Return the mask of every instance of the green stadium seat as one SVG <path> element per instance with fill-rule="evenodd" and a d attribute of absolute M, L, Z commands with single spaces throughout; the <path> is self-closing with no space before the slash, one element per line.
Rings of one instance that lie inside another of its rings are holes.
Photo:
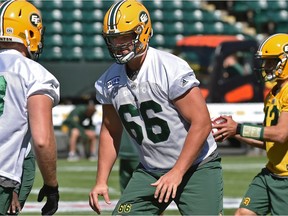
<path fill-rule="evenodd" d="M 143 0 L 142 2 L 145 7 L 151 12 L 151 10 L 156 10 L 158 9 L 162 10 L 167 2 L 163 2 L 163 0 L 152 0 L 154 1 L 148 0 Z"/>
<path fill-rule="evenodd" d="M 187 11 L 198 9 L 202 8 L 201 7 L 201 0 L 182 0 L 182 6 L 183 10 L 189 10 Z"/>
<path fill-rule="evenodd" d="M 288 6 L 288 4 L 287 0 L 273 0 L 275 1 L 270 1 L 266 2 L 268 3 L 268 6 L 269 10 L 287 10 Z"/>
<path fill-rule="evenodd" d="M 165 47 L 173 49 L 173 47 L 174 49 L 176 45 L 178 40 L 182 39 L 183 37 L 183 35 L 179 34 L 177 35 L 166 35 L 165 38 Z"/>
<path fill-rule="evenodd" d="M 188 11 L 184 11 L 183 16 L 183 20 L 184 22 L 188 22 L 203 21 L 203 14 L 202 10 L 198 9 L 194 10 Z"/>
<path fill-rule="evenodd" d="M 164 35 L 160 34 L 155 34 L 150 40 L 150 45 L 153 47 L 163 47 L 165 44 L 165 39 Z"/>
<path fill-rule="evenodd" d="M 182 34 L 187 35 L 194 35 L 201 34 L 205 33 L 204 25 L 203 22 L 197 21 L 199 22 L 185 23 L 184 24 L 184 33 Z"/>
<path fill-rule="evenodd" d="M 83 21 L 86 22 L 102 22 L 104 17 L 104 12 L 100 9 L 96 9 L 89 11 L 85 11 L 83 15 Z"/>
<path fill-rule="evenodd" d="M 81 22 L 77 21 L 76 22 L 68 23 L 66 23 L 63 27 L 63 33 L 68 34 L 82 34 L 83 32 L 83 27 Z"/>
<path fill-rule="evenodd" d="M 58 21 L 62 21 L 63 18 L 63 14 L 61 10 L 59 9 L 52 9 L 54 10 L 49 10 L 45 11 L 47 10 L 42 11 L 43 23 Z"/>
<path fill-rule="evenodd" d="M 85 42 L 84 46 L 91 47 L 106 47 L 106 44 L 101 34 L 98 34 L 94 35 L 88 35 L 84 36 L 84 40 Z"/>
<path fill-rule="evenodd" d="M 163 22 L 162 22 L 156 21 L 158 22 L 154 22 L 153 25 L 153 30 L 155 34 L 163 34 L 164 32 L 164 27 Z M 170 27 L 170 24 L 169 25 Z"/>
<path fill-rule="evenodd" d="M 82 0 L 83 2 L 82 7 L 83 11 L 87 11 L 96 9 L 97 7 L 98 9 L 103 7 L 103 1 L 101 0 Z"/>
<path fill-rule="evenodd" d="M 83 14 L 81 9 L 76 9 L 74 10 L 68 11 L 64 11 L 62 15 L 63 17 L 63 21 L 66 22 L 74 22 L 78 21 L 81 22 L 83 18 Z"/>
<path fill-rule="evenodd" d="M 205 26 L 205 33 L 210 34 L 223 34 L 224 32 L 224 23 L 220 22 L 216 22 L 214 23 L 206 23 Z"/>
<path fill-rule="evenodd" d="M 44 36 L 44 47 L 47 48 L 45 47 L 50 47 L 59 46 L 59 47 L 63 45 L 63 39 L 61 34 L 51 34 L 53 35 Z"/>
<path fill-rule="evenodd" d="M 102 26 L 103 28 L 102 22 L 95 22 L 93 23 L 84 23 L 83 28 L 84 26 L 84 30 L 87 35 L 92 34 L 92 35 L 97 34 L 102 34 Z"/>
<path fill-rule="evenodd" d="M 275 33 L 284 33 L 288 32 L 288 27 L 287 23 L 285 23 L 281 22 L 283 23 L 278 23 L 276 26 L 275 32 L 276 31 Z"/>
<path fill-rule="evenodd" d="M 181 21 L 177 22 L 171 23 L 166 23 L 164 26 L 164 32 L 168 34 L 174 34 L 172 35 L 179 34 L 183 34 L 184 32 L 184 26 L 183 22 L 179 22 Z"/>
<path fill-rule="evenodd" d="M 55 61 L 62 60 L 62 51 L 61 47 L 55 46 L 57 47 L 45 47 L 43 52 L 40 56 L 39 61 Z"/>
<path fill-rule="evenodd" d="M 179 1 L 165 1 L 164 5 L 163 3 L 163 8 L 166 12 L 166 10 L 170 10 L 173 11 L 178 9 L 182 10 L 183 6 L 183 1 L 181 0 L 177 0 Z"/>
<path fill-rule="evenodd" d="M 61 22 L 57 21 L 55 22 L 48 23 L 44 24 L 46 23 L 43 24 L 46 26 L 45 32 L 45 35 L 62 34 L 63 32 L 63 27 Z"/>
<path fill-rule="evenodd" d="M 64 2 L 63 8 L 64 6 L 65 10 L 69 10 L 82 9 L 84 3 L 85 5 L 86 1 L 78 0 L 69 0 L 69 2 Z"/>
<path fill-rule="evenodd" d="M 56 8 L 58 9 L 62 9 L 64 4 L 68 4 L 66 3 L 62 0 L 49 0 L 49 2 L 43 2 L 42 9 L 45 10 L 52 10 Z"/>
<path fill-rule="evenodd" d="M 80 34 L 74 34 L 72 35 L 67 35 L 63 36 L 63 46 L 67 47 L 71 47 L 82 46 L 84 44 L 84 40 L 82 35 Z"/>
<path fill-rule="evenodd" d="M 182 10 L 178 9 L 173 11 L 165 10 L 164 9 L 163 16 L 165 17 L 165 21 L 175 22 L 176 21 L 182 21 L 183 19 L 183 14 Z"/>
<path fill-rule="evenodd" d="M 152 23 L 158 21 L 163 21 L 164 18 L 163 11 L 158 9 L 156 10 L 155 10 L 151 12 L 150 11 L 150 15 Z"/>
<path fill-rule="evenodd" d="M 99 61 L 108 60 L 112 61 L 112 57 L 111 57 L 107 48 L 97 47 L 92 47 L 85 49 L 84 55 L 84 59 L 87 61 Z"/>
<path fill-rule="evenodd" d="M 36 7 L 41 10 L 43 6 L 43 4 L 44 4 L 42 0 L 32 0 L 31 3 Z"/>
<path fill-rule="evenodd" d="M 83 59 L 83 52 L 81 47 L 77 46 L 75 47 L 67 47 L 64 49 L 63 50 L 63 57 L 62 57 L 65 62 L 65 60 L 70 61 L 79 61 Z"/>

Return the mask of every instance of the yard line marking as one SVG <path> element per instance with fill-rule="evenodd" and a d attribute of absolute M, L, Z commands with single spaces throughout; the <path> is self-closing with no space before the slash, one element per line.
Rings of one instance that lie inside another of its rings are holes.
<path fill-rule="evenodd" d="M 59 207 L 57 212 L 85 212 L 85 211 L 89 212 L 93 212 L 93 211 L 89 205 L 88 200 L 86 201 L 60 201 L 59 203 Z M 41 208 L 42 208 L 44 204 L 43 203 L 35 202 L 26 202 L 26 203 L 22 211 L 24 213 L 41 212 Z M 241 198 L 224 198 L 223 201 L 224 205 L 224 209 L 229 209 L 238 208 L 241 201 Z M 102 211 L 112 211 L 117 203 L 117 200 L 111 200 L 111 204 L 109 205 L 104 202 L 106 201 L 100 201 L 99 203 Z M 177 210 L 177 205 L 173 202 L 168 206 L 167 210 Z"/>

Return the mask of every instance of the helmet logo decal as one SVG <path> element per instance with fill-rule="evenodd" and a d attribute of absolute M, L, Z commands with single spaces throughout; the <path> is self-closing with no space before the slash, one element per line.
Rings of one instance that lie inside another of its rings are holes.
<path fill-rule="evenodd" d="M 14 33 L 14 29 L 12 27 L 8 27 L 7 29 L 6 27 L 6 33 L 9 34 L 13 34 Z"/>
<path fill-rule="evenodd" d="M 139 17 L 140 22 L 142 22 L 146 24 L 147 24 L 148 20 L 148 14 L 144 11 L 142 11 L 139 16 Z"/>
<path fill-rule="evenodd" d="M 32 14 L 30 17 L 30 21 L 33 26 L 37 27 L 37 26 L 40 22 L 40 16 L 37 14 Z"/>
<path fill-rule="evenodd" d="M 284 45 L 283 49 L 284 53 L 288 53 L 288 45 L 286 45 L 288 44 Z"/>

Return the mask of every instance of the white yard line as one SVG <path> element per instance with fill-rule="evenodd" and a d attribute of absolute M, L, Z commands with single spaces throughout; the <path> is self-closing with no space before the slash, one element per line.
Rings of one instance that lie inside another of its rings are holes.
<path fill-rule="evenodd" d="M 89 200 L 85 201 L 78 201 L 72 202 L 64 201 L 66 202 L 60 201 L 59 203 L 59 207 L 57 212 L 86 212 L 93 211 L 90 207 L 88 201 Z M 22 211 L 24 213 L 40 212 L 42 207 L 43 207 L 43 203 L 33 202 L 27 202 L 24 207 Z M 224 209 L 226 209 L 237 208 L 242 200 L 239 198 L 224 198 Z M 110 205 L 106 204 L 104 201 L 100 201 L 101 210 L 104 211 L 112 211 L 114 208 L 117 202 L 117 200 L 112 200 Z M 167 209 L 170 210 L 176 210 L 177 208 L 176 204 L 174 202 L 172 203 L 171 203 Z"/>

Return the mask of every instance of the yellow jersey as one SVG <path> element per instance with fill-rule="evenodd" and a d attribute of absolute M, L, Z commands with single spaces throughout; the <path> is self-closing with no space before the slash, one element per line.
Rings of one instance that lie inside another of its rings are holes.
<path fill-rule="evenodd" d="M 264 122 L 264 126 L 273 126 L 277 124 L 279 116 L 283 112 L 288 112 L 288 83 L 282 87 L 274 96 L 273 93 L 273 89 L 270 91 L 265 100 L 264 107 L 265 117 Z M 266 141 L 266 150 L 268 159 L 267 168 L 273 173 L 280 176 L 288 176 L 288 142 L 282 144 L 275 142 Z M 287 126 L 288 128 L 288 121 Z"/>

